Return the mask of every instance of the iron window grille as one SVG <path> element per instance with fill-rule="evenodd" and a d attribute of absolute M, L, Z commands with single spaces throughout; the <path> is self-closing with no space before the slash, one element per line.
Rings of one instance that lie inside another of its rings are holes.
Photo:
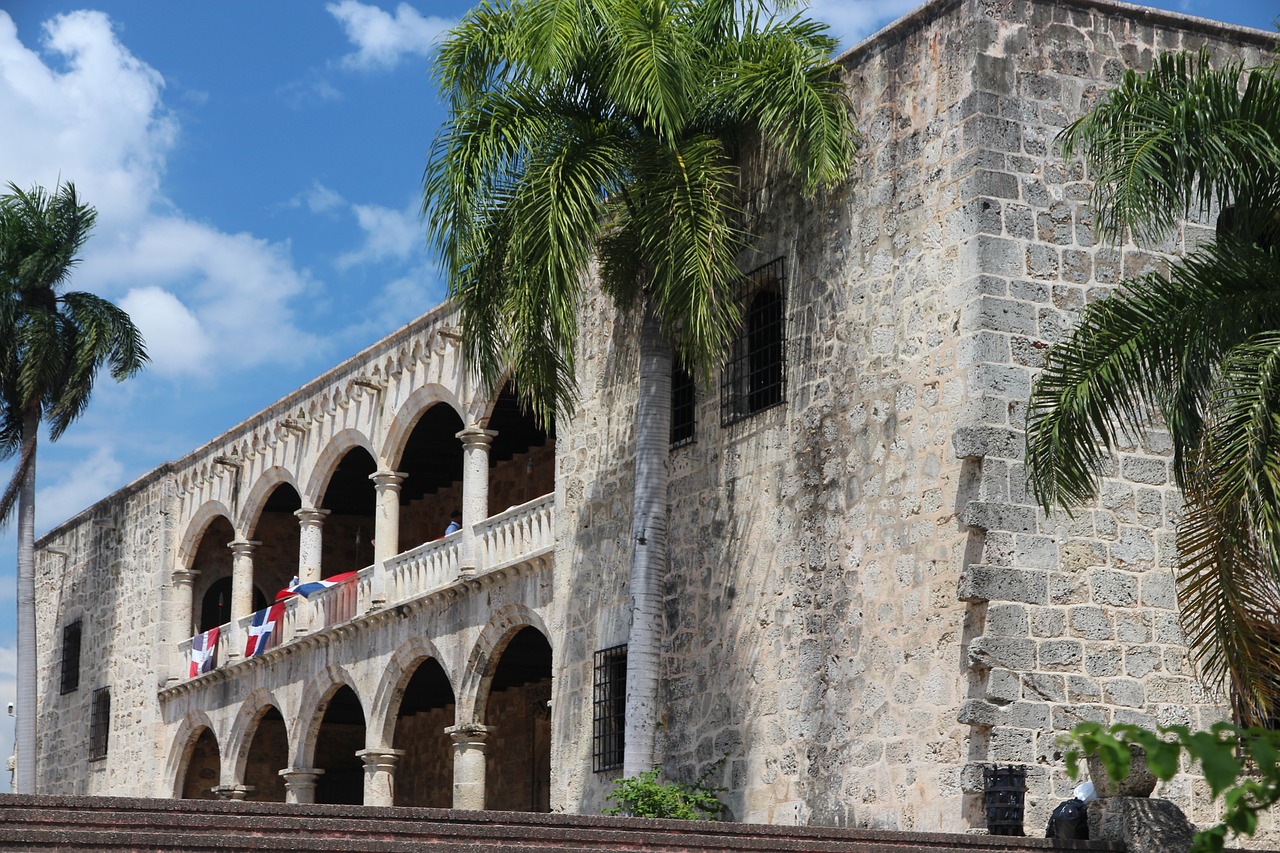
<path fill-rule="evenodd" d="M 722 426 L 727 426 L 785 402 L 785 335 L 786 315 L 785 292 L 785 258 L 780 257 L 748 273 L 736 283 L 735 296 L 742 311 L 741 325 L 732 343 L 722 376 L 721 411 Z"/>
<path fill-rule="evenodd" d="M 988 831 L 990 835 L 1023 836 L 1024 801 L 1026 790 L 1026 768 L 1017 766 L 992 766 L 983 768 L 984 784 L 984 807 L 986 814 Z"/>
<path fill-rule="evenodd" d="M 671 421 L 670 445 L 673 449 L 695 442 L 695 382 L 692 374 L 680 364 L 673 363 L 671 385 Z"/>
<path fill-rule="evenodd" d="M 593 726 L 593 771 L 600 772 L 622 767 L 625 743 L 625 705 L 627 648 L 625 644 L 594 652 Z"/>
<path fill-rule="evenodd" d="M 62 641 L 60 684 L 61 693 L 65 694 L 76 691 L 79 685 L 80 676 L 82 625 L 81 619 L 64 626 Z"/>
<path fill-rule="evenodd" d="M 111 704 L 109 687 L 103 687 L 94 691 L 90 727 L 90 760 L 100 760 L 107 758 L 108 748 L 108 737 L 110 722 L 110 712 Z"/>

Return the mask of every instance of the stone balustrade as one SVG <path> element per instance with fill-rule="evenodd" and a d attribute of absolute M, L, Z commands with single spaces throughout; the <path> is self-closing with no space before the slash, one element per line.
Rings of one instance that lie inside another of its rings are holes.
<path fill-rule="evenodd" d="M 443 589 L 465 576 L 471 577 L 496 571 L 552 552 L 555 543 L 554 494 L 548 494 L 490 517 L 475 526 L 477 557 L 475 571 L 463 570 L 463 533 L 457 533 L 414 547 L 379 564 L 361 569 L 355 579 L 311 595 L 309 599 L 298 596 L 287 600 L 282 614 L 263 651 L 268 651 L 306 635 L 324 632 L 382 606 L 399 604 Z M 253 614 L 221 627 L 215 666 L 221 669 L 243 659 Z M 180 676 L 186 679 L 192 638 L 179 643 Z"/>

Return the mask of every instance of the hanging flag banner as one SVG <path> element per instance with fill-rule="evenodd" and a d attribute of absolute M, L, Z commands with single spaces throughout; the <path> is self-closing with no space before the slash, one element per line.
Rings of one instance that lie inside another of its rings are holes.
<path fill-rule="evenodd" d="M 319 581 L 297 584 L 292 586 L 277 596 L 277 600 L 286 593 L 296 594 L 308 598 L 312 595 L 355 578 L 359 572 L 351 572 L 341 573 Z"/>
<path fill-rule="evenodd" d="M 252 617 L 252 621 L 249 627 L 245 653 L 246 658 L 258 655 L 265 651 L 274 629 L 282 617 L 285 605 L 282 600 L 268 607 L 255 612 Z"/>
<path fill-rule="evenodd" d="M 215 666 L 215 655 L 221 627 L 215 627 L 192 638 L 188 677 L 192 678 L 212 671 Z"/>

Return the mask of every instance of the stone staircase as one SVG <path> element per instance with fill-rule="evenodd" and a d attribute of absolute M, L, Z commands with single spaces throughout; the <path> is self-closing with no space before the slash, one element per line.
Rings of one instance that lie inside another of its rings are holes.
<path fill-rule="evenodd" d="M 531 853 L 583 853 L 606 850 L 615 853 L 735 853 L 739 851 L 809 853 L 1023 853 L 1046 850 L 1122 851 L 1121 845 L 1095 842 L 1051 842 L 1041 839 L 719 823 L 697 823 L 576 815 L 462 811 L 435 809 L 48 796 L 0 795 L 0 851 L 92 851 L 104 853 L 219 853 L 223 851 L 264 851 L 370 853 L 524 851 Z"/>

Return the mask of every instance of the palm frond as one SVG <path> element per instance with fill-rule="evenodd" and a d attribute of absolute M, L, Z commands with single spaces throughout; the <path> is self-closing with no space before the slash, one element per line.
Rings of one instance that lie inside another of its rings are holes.
<path fill-rule="evenodd" d="M 1206 212 L 1214 205 L 1225 207 L 1237 201 L 1253 205 L 1266 198 L 1274 209 L 1280 170 L 1280 81 L 1272 69 L 1247 69 L 1234 60 L 1214 69 L 1207 52 L 1161 54 L 1147 73 L 1126 72 L 1119 85 L 1097 107 L 1064 130 L 1059 139 L 1066 157 L 1082 154 L 1092 169 L 1095 182 L 1092 206 L 1100 232 L 1116 236 L 1129 227 L 1140 239 L 1158 239 L 1190 211 Z"/>
<path fill-rule="evenodd" d="M 1095 497 L 1108 454 L 1122 440 L 1143 436 L 1153 414 L 1162 414 L 1175 446 L 1175 473 L 1184 489 L 1198 449 L 1218 364 L 1232 348 L 1256 332 L 1280 327 L 1280 306 L 1274 296 L 1280 277 L 1280 257 L 1260 247 L 1228 239 L 1209 244 L 1172 265 L 1169 275 L 1152 274 L 1132 282 L 1107 299 L 1091 304 L 1070 336 L 1050 348 L 1028 404 L 1027 464 L 1032 486 L 1043 507 L 1072 507 Z"/>

